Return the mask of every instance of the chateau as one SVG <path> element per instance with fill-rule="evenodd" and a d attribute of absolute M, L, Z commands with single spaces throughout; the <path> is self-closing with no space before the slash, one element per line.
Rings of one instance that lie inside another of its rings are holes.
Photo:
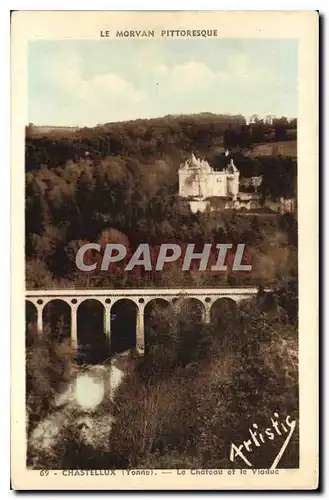
<path fill-rule="evenodd" d="M 214 197 L 219 198 L 224 204 L 223 208 L 234 208 L 238 205 L 239 183 L 240 172 L 235 165 L 233 159 L 229 157 L 229 152 L 225 150 L 225 156 L 227 159 L 227 165 L 223 170 L 217 171 L 212 168 L 207 161 L 198 159 L 192 152 L 191 158 L 181 165 L 178 172 L 179 178 L 179 194 L 181 197 L 188 198 L 190 206 L 192 211 L 203 211 L 210 206 L 210 199 Z"/>
<path fill-rule="evenodd" d="M 204 199 L 213 196 L 230 197 L 235 201 L 239 190 L 239 172 L 234 163 L 232 157 L 229 161 L 226 168 L 221 171 L 215 171 L 206 160 L 197 159 L 192 152 L 191 158 L 181 165 L 179 171 L 179 194 L 183 197 L 196 197 Z M 224 154 L 228 157 L 228 151 Z"/>
<path fill-rule="evenodd" d="M 266 208 L 274 212 L 284 213 L 289 212 L 294 212 L 296 208 L 294 199 L 288 199 L 281 197 L 278 201 L 273 201 L 268 198 L 261 200 L 261 196 L 257 191 L 262 182 L 262 176 L 253 177 L 240 179 L 240 173 L 227 149 L 224 154 L 224 168 L 221 170 L 214 170 L 207 161 L 198 158 L 192 153 L 191 157 L 181 165 L 178 172 L 179 182 L 179 196 L 187 200 L 192 212 L 221 209 L 252 210 L 257 210 L 261 208 Z M 246 192 L 246 188 L 249 188 L 249 192 Z"/>

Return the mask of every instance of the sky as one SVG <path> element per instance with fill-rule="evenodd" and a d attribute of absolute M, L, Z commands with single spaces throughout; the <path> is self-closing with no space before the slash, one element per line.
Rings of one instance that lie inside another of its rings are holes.
<path fill-rule="evenodd" d="M 36 40 L 29 42 L 28 67 L 28 122 L 38 125 L 69 126 L 92 126 L 103 123 L 142 118 L 158 117 L 167 115 L 205 112 L 239 114 L 249 117 L 254 114 L 297 117 L 298 96 L 297 91 L 298 45 L 296 40 L 224 39 L 217 38 L 199 39 L 157 40 L 152 38 L 135 40 Z"/>

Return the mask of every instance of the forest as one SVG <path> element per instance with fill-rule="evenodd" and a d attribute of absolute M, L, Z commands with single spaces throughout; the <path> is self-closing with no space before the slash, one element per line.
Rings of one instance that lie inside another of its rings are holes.
<path fill-rule="evenodd" d="M 140 119 L 131 121 L 105 124 L 90 128 L 39 127 L 29 124 L 26 128 L 26 172 L 39 169 L 42 164 L 53 168 L 64 164 L 68 161 L 77 161 L 86 156 L 94 160 L 99 160 L 108 157 L 123 157 L 145 162 L 161 159 L 165 160 L 168 156 L 173 159 L 177 158 L 181 159 L 193 150 L 199 154 L 207 156 L 219 147 L 247 149 L 253 144 L 265 142 L 288 141 L 297 139 L 297 119 L 289 121 L 285 117 L 274 119 L 273 123 L 269 124 L 256 116 L 252 117 L 253 122 L 247 125 L 246 120 L 242 115 L 217 115 L 210 113 L 203 113 L 195 115 L 181 115 L 175 116 L 169 115 L 162 118 L 150 119 Z"/>
<path fill-rule="evenodd" d="M 145 323 L 146 355 L 128 372 L 113 402 L 108 393 L 97 407 L 88 413 L 73 400 L 61 405 L 56 401 L 73 376 L 69 334 L 64 340 L 60 330 L 65 322 L 57 318 L 45 327 L 42 337 L 37 335 L 35 322 L 28 324 L 26 342 L 26 393 L 28 441 L 27 464 L 35 468 L 99 469 L 122 468 L 247 468 L 243 462 L 232 463 L 229 458 L 231 442 L 241 443 L 253 422 L 265 429 L 276 410 L 282 418 L 298 419 L 298 247 L 297 220 L 294 214 L 281 215 L 264 211 L 255 215 L 226 210 L 193 214 L 178 196 L 177 173 L 179 166 L 193 151 L 218 169 L 222 167 L 224 148 L 229 148 L 243 177 L 263 175 L 262 194 L 275 200 L 279 197 L 296 197 L 297 161 L 295 156 L 249 155 L 252 145 L 297 141 L 297 122 L 282 118 L 270 124 L 256 118 L 249 125 L 243 116 L 232 117 L 207 114 L 180 116 L 103 125 L 91 129 L 43 131 L 30 124 L 26 130 L 26 288 L 181 286 L 228 286 L 251 285 L 259 287 L 259 296 L 232 309 L 223 307 L 208 325 L 200 321 L 193 309 L 183 314 L 156 307 Z M 157 246 L 162 243 L 246 243 L 252 264 L 252 273 L 235 276 L 229 273 L 213 276 L 208 273 L 179 272 L 172 265 L 159 272 L 154 271 L 139 273 L 79 272 L 75 265 L 75 254 L 87 242 L 124 244 L 131 252 L 141 243 Z M 299 467 L 298 428 L 280 463 L 281 468 Z M 253 456 L 252 467 L 269 468 L 277 451 L 271 444 Z M 266 305 L 268 295 L 261 292 L 263 286 L 273 287 L 272 303 Z M 110 374 L 112 358 L 104 367 Z"/>
<path fill-rule="evenodd" d="M 32 335 L 26 350 L 28 437 L 27 464 L 37 469 L 99 469 L 122 468 L 154 469 L 159 468 L 187 469 L 208 468 L 248 468 L 243 460 L 230 461 L 230 444 L 243 442 L 254 422 L 261 429 L 268 427 L 274 411 L 284 420 L 287 415 L 298 422 L 298 332 L 297 327 L 296 288 L 290 288 L 286 294 L 278 298 L 278 307 L 268 309 L 260 308 L 256 300 L 241 302 L 237 309 L 223 305 L 210 324 L 201 323 L 196 310 L 173 314 L 170 308 L 154 307 L 146 328 L 147 355 L 142 359 L 129 361 L 134 366 L 128 372 L 113 401 L 108 391 L 100 404 L 94 408 L 86 410 L 72 397 L 59 403 L 59 397 L 72 378 L 69 340 L 55 341 L 51 340 L 56 331 L 45 331 L 43 336 Z M 252 453 L 250 459 L 252 467 L 269 469 L 284 440 L 282 435 L 279 440 L 270 442 Z M 299 435 L 297 427 L 281 460 L 278 468 L 299 467 Z M 111 373 L 111 359 L 103 367 L 104 373 Z M 89 368 L 85 364 L 78 373 L 86 373 Z"/>
<path fill-rule="evenodd" d="M 260 216 L 243 217 L 233 211 L 217 211 L 209 214 L 191 213 L 187 204 L 178 197 L 177 171 L 181 162 L 193 152 L 207 159 L 216 169 L 223 166 L 223 149 L 229 148 L 243 178 L 258 175 L 264 176 L 261 188 L 262 195 L 276 200 L 280 197 L 296 197 L 297 160 L 290 156 L 250 156 L 247 149 L 261 141 L 268 142 L 297 140 L 297 122 L 281 118 L 270 124 L 256 118 L 248 126 L 244 117 L 219 115 L 205 113 L 199 115 L 169 116 L 157 119 L 117 123 L 75 130 L 53 130 L 44 135 L 31 124 L 26 128 L 26 277 L 27 288 L 81 286 L 138 286 L 142 283 L 146 286 L 174 284 L 211 284 L 215 277 L 177 273 L 168 265 L 168 273 L 147 273 L 133 276 L 101 273 L 85 274 L 76 269 L 74 255 L 84 243 L 122 243 L 132 251 L 141 243 L 156 245 L 166 242 L 193 243 L 246 243 L 253 258 L 254 274 L 237 278 L 228 275 L 215 278 L 217 284 L 248 284 L 273 283 L 285 276 L 295 277 L 297 270 L 297 223 L 294 215 L 275 216 L 264 213 Z"/>

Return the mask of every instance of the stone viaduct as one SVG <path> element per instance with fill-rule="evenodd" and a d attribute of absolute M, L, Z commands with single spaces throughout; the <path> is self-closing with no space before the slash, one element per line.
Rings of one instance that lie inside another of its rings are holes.
<path fill-rule="evenodd" d="M 60 300 L 67 304 L 70 309 L 71 341 L 72 351 L 76 353 L 78 346 L 77 318 L 79 306 L 85 301 L 92 299 L 102 304 L 104 312 L 104 328 L 108 346 L 111 347 L 111 310 L 115 303 L 123 299 L 131 301 L 136 305 L 136 347 L 141 355 L 144 351 L 144 310 L 146 305 L 156 300 L 161 299 L 177 308 L 185 299 L 194 299 L 200 303 L 203 319 L 206 323 L 210 322 L 212 306 L 221 299 L 231 300 L 237 303 L 242 300 L 248 299 L 256 295 L 259 290 L 255 287 L 246 287 L 244 288 L 188 288 L 180 289 L 176 288 L 164 289 L 159 288 L 133 289 L 68 289 L 28 290 L 25 294 L 26 301 L 31 303 L 35 306 L 37 318 L 37 329 L 41 333 L 43 329 L 43 310 L 45 306 L 55 300 Z"/>

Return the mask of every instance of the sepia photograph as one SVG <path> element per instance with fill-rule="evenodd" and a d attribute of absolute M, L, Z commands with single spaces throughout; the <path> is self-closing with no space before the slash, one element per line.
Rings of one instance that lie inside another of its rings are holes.
<path fill-rule="evenodd" d="M 300 426 L 300 270 L 304 239 L 300 239 L 300 79 L 300 44 L 297 36 L 221 36 L 221 16 L 215 22 L 193 23 L 194 16 L 161 24 L 161 12 L 139 24 L 126 14 L 113 24 L 110 17 L 98 23 L 93 37 L 35 36 L 26 42 L 26 120 L 24 126 L 24 181 L 22 242 L 24 255 L 25 346 L 24 451 L 26 469 L 47 477 L 49 470 L 65 478 L 100 476 L 132 478 L 166 474 L 218 478 L 228 474 L 266 476 L 279 481 L 280 470 L 299 470 L 301 465 Z M 307 175 L 317 177 L 316 161 Z"/>

